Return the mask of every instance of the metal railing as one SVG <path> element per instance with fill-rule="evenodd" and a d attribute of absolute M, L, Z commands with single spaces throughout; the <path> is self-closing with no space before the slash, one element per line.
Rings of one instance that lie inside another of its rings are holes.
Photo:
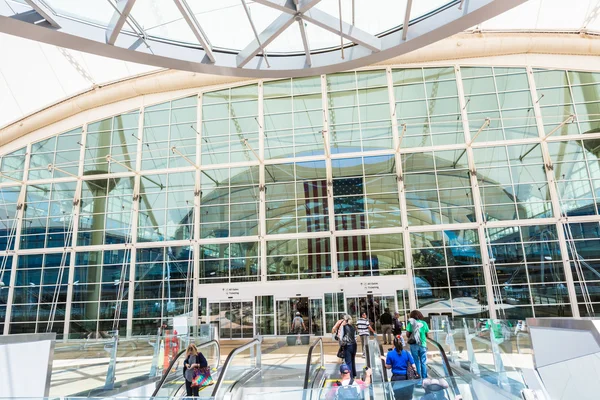
<path fill-rule="evenodd" d="M 254 353 L 255 361 L 254 369 L 261 369 L 261 347 L 262 341 L 259 339 L 253 339 L 253 340 L 231 351 L 228 356 L 223 366 L 220 374 L 216 383 L 211 397 L 218 400 L 224 380 L 224 378 L 229 370 L 232 362 L 236 355 L 246 350 L 256 348 L 256 352 Z M 241 380 L 251 372 L 247 372 L 241 377 L 237 380 Z"/>
<path fill-rule="evenodd" d="M 318 338 L 314 342 L 310 347 L 308 352 L 306 366 L 303 388 L 305 390 L 309 389 L 309 383 L 311 376 L 312 356 L 313 352 L 317 345 L 321 346 L 320 347 L 320 357 L 319 366 L 316 371 L 318 372 L 320 369 L 324 369 L 324 353 L 323 342 L 322 338 Z"/>

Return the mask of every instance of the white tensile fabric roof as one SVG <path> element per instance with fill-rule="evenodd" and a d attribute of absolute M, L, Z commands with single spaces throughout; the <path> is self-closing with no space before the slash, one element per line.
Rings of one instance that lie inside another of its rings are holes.
<path fill-rule="evenodd" d="M 96 86 L 158 70 L 156 67 L 131 63 L 102 57 L 62 48 L 7 35 L 0 34 L 0 128 L 36 111 Z M 600 33 L 600 0 L 529 0 L 528 2 L 471 29 L 472 31 L 531 32 L 575 32 Z M 225 8 L 241 6 L 240 1 L 224 0 L 203 13 L 219 15 L 223 13 Z M 175 19 L 163 22 L 159 28 L 168 31 L 169 24 L 173 24 L 173 31 L 182 22 Z M 155 8 L 160 8 L 166 0 L 144 0 Z M 260 7 L 248 0 L 249 7 Z M 69 3 L 70 0 L 52 0 L 56 2 Z M 373 12 L 381 12 L 380 8 L 372 7 Z M 350 0 L 341 2 L 350 4 Z M 360 18 L 364 18 L 363 11 Z"/>

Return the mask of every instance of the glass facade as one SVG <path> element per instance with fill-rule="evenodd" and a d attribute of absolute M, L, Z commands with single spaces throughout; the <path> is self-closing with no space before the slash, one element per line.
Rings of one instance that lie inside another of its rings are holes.
<path fill-rule="evenodd" d="M 253 333 L 272 334 L 287 331 L 291 312 L 305 312 L 313 332 L 325 332 L 340 313 L 363 306 L 379 315 L 386 306 L 403 311 L 418 306 L 426 315 L 536 317 L 600 314 L 600 207 L 600 73 L 526 68 L 450 66 L 402 69 L 390 67 L 305 78 L 243 83 L 141 107 L 95 121 L 83 121 L 68 131 L 34 139 L 25 147 L 0 151 L 0 328 L 5 333 L 44 332 L 50 330 L 76 338 L 117 328 L 134 335 L 151 333 L 165 319 L 197 311 L 202 318 L 228 326 L 228 337 L 250 337 Z M 218 287 L 274 287 L 292 282 L 323 288 L 319 297 L 259 291 L 246 298 L 216 302 L 204 293 Z M 341 290 L 358 282 L 369 287 L 392 282 L 388 292 L 349 295 Z"/>

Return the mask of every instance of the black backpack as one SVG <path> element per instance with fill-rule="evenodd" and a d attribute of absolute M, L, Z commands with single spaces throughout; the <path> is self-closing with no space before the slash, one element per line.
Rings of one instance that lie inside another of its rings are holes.
<path fill-rule="evenodd" d="M 361 398 L 359 388 L 353 386 L 354 380 L 353 377 L 347 386 L 342 386 L 340 381 L 338 385 L 335 398 L 337 400 L 356 400 Z"/>

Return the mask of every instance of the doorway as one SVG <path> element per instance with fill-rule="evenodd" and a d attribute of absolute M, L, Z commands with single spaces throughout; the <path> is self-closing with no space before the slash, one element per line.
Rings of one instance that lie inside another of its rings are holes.
<path fill-rule="evenodd" d="M 217 322 L 219 326 L 219 335 L 220 339 L 234 339 L 251 338 L 254 336 L 253 327 L 253 303 L 250 301 L 225 301 L 227 302 L 210 303 L 209 310 L 209 314 L 210 322 Z"/>
<path fill-rule="evenodd" d="M 297 313 L 300 313 L 308 332 L 306 333 L 321 336 L 323 329 L 323 300 L 320 298 L 295 297 L 276 301 L 277 317 L 277 335 L 289 335 L 293 319 Z"/>
<path fill-rule="evenodd" d="M 380 316 L 384 313 L 386 309 L 389 309 L 390 313 L 393 313 L 395 309 L 395 301 L 394 296 L 370 295 L 366 295 L 366 296 L 346 297 L 347 305 L 347 313 L 352 316 L 353 320 L 356 321 L 362 312 L 367 312 L 367 317 L 376 331 L 380 331 L 381 327 L 380 320 Z"/>

